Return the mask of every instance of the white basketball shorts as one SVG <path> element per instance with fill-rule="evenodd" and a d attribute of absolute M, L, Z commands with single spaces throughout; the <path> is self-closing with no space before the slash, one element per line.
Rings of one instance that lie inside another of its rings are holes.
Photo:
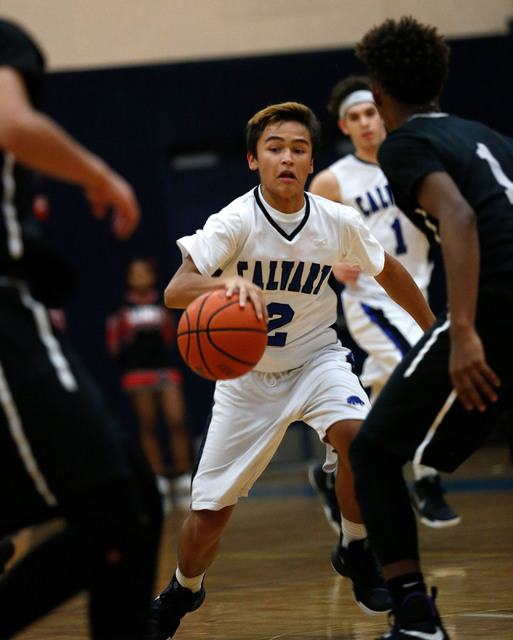
<path fill-rule="evenodd" d="M 236 503 L 240 497 L 247 496 L 250 489 L 266 467 L 276 451 L 289 425 L 296 421 L 303 421 L 316 430 L 321 441 L 325 441 L 326 431 L 336 422 L 347 419 L 364 420 L 370 409 L 370 402 L 348 360 L 349 350 L 336 343 L 323 348 L 301 367 L 288 371 L 275 373 L 251 372 L 235 380 L 218 381 L 215 388 L 212 418 L 206 436 L 197 471 L 193 479 L 191 509 L 217 510 Z"/>
<path fill-rule="evenodd" d="M 342 296 L 343 312 L 349 332 L 357 344 L 368 354 L 364 362 L 360 378 L 363 385 L 372 389 L 371 398 L 373 402 L 395 368 L 409 350 L 423 336 L 423 331 L 411 316 L 403 309 L 393 301 L 389 299 L 377 299 L 367 304 L 347 296 Z"/>

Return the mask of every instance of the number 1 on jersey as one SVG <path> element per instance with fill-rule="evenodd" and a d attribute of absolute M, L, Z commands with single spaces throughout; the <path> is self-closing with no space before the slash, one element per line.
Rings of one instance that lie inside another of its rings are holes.
<path fill-rule="evenodd" d="M 395 233 L 396 237 L 396 247 L 395 254 L 398 255 L 406 253 L 407 248 L 404 242 L 402 231 L 399 218 L 395 218 L 393 223 L 391 226 Z"/>

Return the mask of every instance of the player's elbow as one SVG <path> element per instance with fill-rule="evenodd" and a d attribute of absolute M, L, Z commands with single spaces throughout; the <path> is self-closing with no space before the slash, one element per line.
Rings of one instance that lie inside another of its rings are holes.
<path fill-rule="evenodd" d="M 169 283 L 164 291 L 164 304 L 169 308 L 176 308 L 175 298 L 173 288 L 171 284 L 172 283 Z"/>
<path fill-rule="evenodd" d="M 172 279 L 164 291 L 164 303 L 168 308 L 175 309 L 182 309 L 186 307 L 189 301 L 188 297 L 184 293 L 183 289 Z"/>

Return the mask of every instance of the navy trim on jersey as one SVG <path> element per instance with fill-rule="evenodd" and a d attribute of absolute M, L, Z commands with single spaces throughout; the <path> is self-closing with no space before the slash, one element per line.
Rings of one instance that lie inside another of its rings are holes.
<path fill-rule="evenodd" d="M 413 346 L 408 342 L 403 334 L 392 324 L 390 322 L 382 310 L 373 308 L 366 304 L 362 303 L 361 306 L 364 311 L 368 316 L 371 322 L 377 325 L 400 351 L 403 357 L 411 348 Z"/>
<path fill-rule="evenodd" d="M 277 224 L 265 208 L 259 196 L 259 187 L 257 186 L 253 192 L 257 203 L 266 218 L 273 227 L 286 239 L 290 241 L 303 229 L 310 215 L 310 202 L 307 193 L 304 193 L 306 204 L 305 213 L 302 221 L 289 235 Z"/>

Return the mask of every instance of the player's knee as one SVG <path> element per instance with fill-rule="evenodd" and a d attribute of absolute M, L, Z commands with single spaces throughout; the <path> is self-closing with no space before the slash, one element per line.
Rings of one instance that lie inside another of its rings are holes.
<path fill-rule="evenodd" d="M 354 475 L 355 485 L 361 486 L 378 481 L 388 474 L 394 474 L 401 469 L 404 462 L 395 456 L 360 432 L 356 436 L 351 445 L 349 451 L 349 456 Z"/>
<path fill-rule="evenodd" d="M 330 445 L 337 451 L 338 455 L 344 459 L 348 458 L 348 451 L 350 446 L 361 427 L 361 420 L 345 420 L 334 423 L 327 431 L 327 438 Z"/>
<path fill-rule="evenodd" d="M 227 525 L 233 511 L 235 505 L 231 505 L 217 511 L 209 510 L 203 510 L 191 511 L 188 516 L 189 526 L 196 539 L 206 543 L 210 543 L 219 540 Z"/>

